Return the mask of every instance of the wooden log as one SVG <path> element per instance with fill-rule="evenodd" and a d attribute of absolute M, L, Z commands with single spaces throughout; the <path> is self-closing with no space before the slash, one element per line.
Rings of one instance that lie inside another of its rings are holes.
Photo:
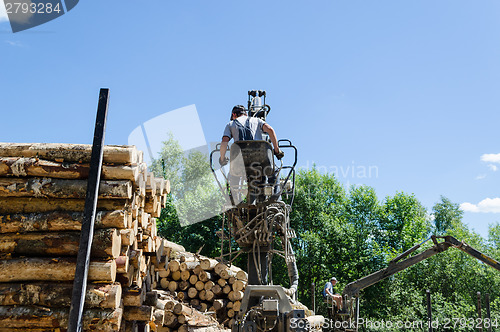
<path fill-rule="evenodd" d="M 168 327 L 173 328 L 177 327 L 179 324 L 178 325 L 177 315 L 175 315 L 172 311 L 168 310 L 165 310 L 164 323 L 164 325 Z"/>
<path fill-rule="evenodd" d="M 176 295 L 177 299 L 181 301 L 186 300 L 189 298 L 188 293 L 189 292 L 182 291 L 178 291 Z"/>
<path fill-rule="evenodd" d="M 172 281 L 169 281 L 168 285 L 168 289 L 172 292 L 176 291 L 178 288 L 178 283 L 174 280 L 170 280 Z"/>
<path fill-rule="evenodd" d="M 169 280 L 166 278 L 161 278 L 160 281 L 160 287 L 164 289 L 168 289 L 169 284 Z"/>
<path fill-rule="evenodd" d="M 232 289 L 235 291 L 242 291 L 244 290 L 246 286 L 246 282 L 239 280 L 238 280 L 232 285 Z"/>
<path fill-rule="evenodd" d="M 207 290 L 212 290 L 212 289 L 215 285 L 216 284 L 212 281 L 210 280 L 206 282 L 205 281 L 204 289 Z"/>
<path fill-rule="evenodd" d="M 215 295 L 211 290 L 205 290 L 206 292 L 205 297 L 207 302 L 208 301 L 212 301 L 214 299 Z"/>
<path fill-rule="evenodd" d="M 90 167 L 89 164 L 69 163 L 60 163 L 32 158 L 12 157 L 0 157 L 0 177 L 12 176 L 19 177 L 46 177 L 64 179 L 87 179 Z M 103 165 L 101 178 L 104 180 L 130 180 L 135 182 L 139 175 L 139 168 L 136 166 L 115 166 Z"/>
<path fill-rule="evenodd" d="M 241 270 L 237 272 L 236 277 L 238 280 L 247 281 L 248 281 L 248 275 L 245 271 Z"/>
<path fill-rule="evenodd" d="M 18 198 L 12 197 L 0 197 L 0 214 L 29 213 L 42 213 L 56 211 L 83 211 L 85 200 L 81 199 L 63 199 L 30 198 L 22 197 Z M 115 199 L 113 200 L 99 200 L 97 208 L 104 211 L 115 210 L 128 210 L 131 206 L 131 202 L 128 200 Z"/>
<path fill-rule="evenodd" d="M 166 270 L 163 268 L 164 269 L 159 269 L 158 271 L 159 275 L 161 278 L 165 278 L 169 277 L 170 273 L 170 270 Z"/>
<path fill-rule="evenodd" d="M 189 282 L 190 284 L 195 285 L 198 280 L 198 276 L 196 274 L 192 274 L 191 276 L 190 274 Z"/>
<path fill-rule="evenodd" d="M 68 325 L 69 313 L 69 308 L 52 308 L 52 309 L 40 307 L 20 306 L 14 307 L 0 306 L 0 326 L 7 328 L 20 328 L 24 329 L 35 328 L 59 328 L 66 329 Z M 82 321 L 83 329 L 87 330 L 106 331 L 119 331 L 123 313 L 122 307 L 116 309 L 90 309 L 84 310 Z"/>
<path fill-rule="evenodd" d="M 145 302 L 146 298 L 146 292 L 145 288 L 141 287 L 132 287 L 128 288 L 123 288 L 123 305 L 126 306 L 134 306 L 138 307 L 140 306 Z"/>
<path fill-rule="evenodd" d="M 80 240 L 80 232 L 63 232 L 61 233 L 23 233 L 25 234 L 14 233 L 0 234 L 0 253 L 9 253 L 28 256 L 77 256 Z M 115 258 L 119 256 L 121 248 L 121 238 L 116 229 L 100 229 L 95 231 L 92 246 L 91 256 L 104 258 L 109 257 Z"/>
<path fill-rule="evenodd" d="M 230 318 L 233 318 L 235 315 L 235 311 L 233 309 L 229 309 L 227 312 L 227 316 Z"/>
<path fill-rule="evenodd" d="M 128 273 L 128 270 L 130 265 L 129 260 L 129 256 L 125 255 L 123 256 L 118 256 L 115 260 L 117 268 L 117 273 Z"/>
<path fill-rule="evenodd" d="M 133 244 L 135 241 L 135 233 L 133 229 L 123 229 L 119 231 L 121 232 L 120 233 L 122 246 L 128 246 L 133 245 Z"/>
<path fill-rule="evenodd" d="M 179 267 L 181 271 L 190 271 L 195 269 L 200 263 L 197 261 L 186 261 L 182 263 L 181 263 L 180 267 Z"/>
<path fill-rule="evenodd" d="M 129 260 L 131 265 L 134 266 L 135 269 L 138 269 L 140 260 L 143 255 L 142 254 L 142 249 L 139 249 L 135 250 L 130 250 L 130 255 Z"/>
<path fill-rule="evenodd" d="M 225 285 L 222 289 L 222 290 L 224 294 L 229 294 L 232 290 L 231 291 L 231 286 L 229 285 Z"/>
<path fill-rule="evenodd" d="M 207 290 L 203 289 L 199 291 L 198 296 L 200 300 L 205 301 L 206 301 L 206 291 Z"/>
<path fill-rule="evenodd" d="M 219 274 L 221 278 L 225 279 L 229 279 L 231 277 L 236 277 L 236 272 L 235 272 L 230 269 L 222 269 Z"/>
<path fill-rule="evenodd" d="M 241 301 L 243 297 L 244 293 L 241 291 L 232 291 L 228 294 L 228 298 L 232 301 L 234 302 L 237 301 Z"/>
<path fill-rule="evenodd" d="M 171 242 L 167 240 L 163 240 L 164 242 L 164 247 L 168 249 L 166 253 L 166 255 L 170 258 L 172 258 L 172 256 L 179 252 L 184 252 L 186 251 L 184 247 L 175 243 Z"/>
<path fill-rule="evenodd" d="M 203 272 L 200 272 L 198 276 L 199 276 L 199 280 L 203 281 L 204 282 L 209 282 L 207 281 L 212 280 L 216 278 L 210 273 L 206 271 L 201 271 Z"/>
<path fill-rule="evenodd" d="M 37 158 L 61 162 L 66 162 L 89 163 L 91 153 L 92 145 L 84 144 L 70 144 L 48 143 L 0 143 L 0 156 L 5 157 L 14 157 Z M 139 162 L 139 154 L 135 146 L 126 146 L 108 145 L 103 147 L 103 163 L 112 164 L 133 164 Z"/>
<path fill-rule="evenodd" d="M 233 285 L 236 281 L 237 280 L 235 276 L 232 276 L 228 278 L 228 284 Z"/>
<path fill-rule="evenodd" d="M 0 306 L 30 306 L 35 305 L 47 307 L 69 307 L 71 304 L 71 300 L 73 284 L 69 283 L 0 283 Z M 85 299 L 85 307 L 90 308 L 107 308 L 114 309 L 120 306 L 122 294 L 122 289 L 120 284 L 88 284 Z"/>
<path fill-rule="evenodd" d="M 173 272 L 171 276 L 174 281 L 179 281 L 181 277 L 181 273 L 178 269 L 178 271 Z"/>
<path fill-rule="evenodd" d="M 223 294 L 222 288 L 219 284 L 215 284 L 212 288 L 213 289 L 211 289 L 214 294 L 218 296 L 222 294 Z"/>
<path fill-rule="evenodd" d="M 116 281 L 117 281 L 123 285 L 121 286 L 127 287 L 131 287 L 133 283 L 133 280 L 135 273 L 136 275 L 136 271 L 133 265 L 129 265 L 128 270 L 126 273 L 117 273 L 116 277 Z"/>
<path fill-rule="evenodd" d="M 191 274 L 189 270 L 184 270 L 186 271 L 181 271 L 181 280 L 186 281 L 190 279 Z"/>
<path fill-rule="evenodd" d="M 201 267 L 204 271 L 209 271 L 213 270 L 218 263 L 215 259 L 205 258 L 206 259 L 202 259 L 200 263 Z"/>
<path fill-rule="evenodd" d="M 200 303 L 200 311 L 202 312 L 206 312 L 208 309 L 208 304 L 204 302 Z"/>
<path fill-rule="evenodd" d="M 123 316 L 125 320 L 132 321 L 151 321 L 153 318 L 153 307 L 144 305 L 137 307 L 125 307 L 123 312 Z"/>
<path fill-rule="evenodd" d="M 48 178 L 0 178 L 0 197 L 40 197 L 66 199 L 69 198 L 77 198 L 84 199 L 86 195 L 87 180 L 81 180 L 56 179 Z M 110 181 L 102 180 L 99 186 L 99 199 L 130 199 L 132 196 L 132 183 L 129 181 Z"/>
<path fill-rule="evenodd" d="M 194 298 L 198 296 L 198 290 L 194 287 L 190 287 L 188 290 L 188 297 L 190 298 Z"/>
<path fill-rule="evenodd" d="M 78 231 L 81 231 L 81 223 L 83 219 L 83 212 L 48 212 L 46 213 L 12 214 L 0 215 L 0 233 L 13 233 L 36 232 Z M 101 211 L 97 212 L 95 222 L 95 229 L 110 228 L 117 228 L 122 229 L 127 227 L 127 223 L 128 215 L 126 211 L 120 210 L 114 211 Z"/>
<path fill-rule="evenodd" d="M 217 283 L 222 287 L 223 287 L 227 285 L 227 280 L 225 279 L 221 278 L 217 280 Z"/>
<path fill-rule="evenodd" d="M 226 299 L 217 299 L 213 301 L 213 305 L 215 309 L 215 310 L 219 310 L 226 306 L 229 301 Z"/>
<path fill-rule="evenodd" d="M 205 285 L 205 283 L 201 281 L 199 281 L 195 284 L 195 288 L 199 291 L 203 290 Z"/>
<path fill-rule="evenodd" d="M 174 307 L 178 302 L 174 300 L 168 300 L 165 306 L 165 310 L 173 310 Z"/>
<path fill-rule="evenodd" d="M 168 264 L 168 268 L 170 271 L 172 273 L 180 270 L 180 264 L 179 260 L 173 259 L 175 260 L 170 260 Z"/>
<path fill-rule="evenodd" d="M 153 316 L 153 320 L 156 325 L 161 326 L 162 326 L 164 322 L 165 312 L 164 310 L 156 309 L 154 309 Z"/>
<path fill-rule="evenodd" d="M 193 269 L 193 274 L 196 274 L 197 275 L 203 271 L 202 267 L 201 269 L 201 265 L 202 264 L 198 265 Z"/>
<path fill-rule="evenodd" d="M 68 281 L 73 280 L 76 266 L 76 258 L 17 258 L 8 260 L 0 260 L 0 282 L 11 282 L 30 281 L 34 280 L 39 281 Z M 116 264 L 113 259 L 108 261 L 90 261 L 88 281 L 114 282 L 116 277 Z"/>
<path fill-rule="evenodd" d="M 239 312 L 240 310 L 241 305 L 241 301 L 235 301 L 233 305 L 233 308 L 232 308 L 235 312 Z"/>
<path fill-rule="evenodd" d="M 188 281 L 187 281 L 184 280 L 179 283 L 178 288 L 183 291 L 187 290 L 188 289 L 190 285 Z"/>
<path fill-rule="evenodd" d="M 194 310 L 191 308 L 181 303 L 176 303 L 173 309 L 173 313 L 177 315 L 183 314 L 189 316 L 193 314 Z"/>

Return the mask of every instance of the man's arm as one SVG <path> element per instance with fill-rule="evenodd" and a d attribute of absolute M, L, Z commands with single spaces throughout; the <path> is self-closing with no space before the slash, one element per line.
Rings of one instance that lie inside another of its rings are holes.
<path fill-rule="evenodd" d="M 223 163 L 224 165 L 228 162 L 225 162 L 225 156 L 227 149 L 228 143 L 230 139 L 228 136 L 223 136 L 220 148 L 220 157 L 219 162 L 223 167 Z"/>
<path fill-rule="evenodd" d="M 268 134 L 270 138 L 274 148 L 275 153 L 279 153 L 280 149 L 279 150 L 276 134 L 274 130 L 269 124 L 265 123 L 262 128 L 263 131 Z"/>

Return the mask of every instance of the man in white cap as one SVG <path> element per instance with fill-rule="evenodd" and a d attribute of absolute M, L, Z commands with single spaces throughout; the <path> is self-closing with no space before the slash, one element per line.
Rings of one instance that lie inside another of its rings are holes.
<path fill-rule="evenodd" d="M 334 294 L 334 290 L 333 288 L 336 284 L 337 283 L 337 279 L 335 277 L 331 277 L 330 281 L 326 283 L 323 292 L 322 292 L 324 297 L 326 298 L 330 297 L 336 302 L 338 310 L 342 310 L 342 296 L 338 294 Z"/>

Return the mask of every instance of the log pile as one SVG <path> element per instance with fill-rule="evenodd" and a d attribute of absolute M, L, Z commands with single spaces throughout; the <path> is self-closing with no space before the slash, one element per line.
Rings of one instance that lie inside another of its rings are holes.
<path fill-rule="evenodd" d="M 68 316 L 79 241 L 91 149 L 91 145 L 57 144 L 24 144 L 0 143 L 0 331 L 64 331 L 68 324 Z M 162 259 L 169 250 L 165 250 L 165 241 L 156 235 L 156 220 L 166 202 L 169 186 L 169 182 L 153 176 L 142 161 L 142 153 L 131 146 L 106 146 L 104 150 L 103 167 L 88 280 L 83 325 L 85 331 L 115 331 L 160 330 L 156 327 L 163 325 L 163 303 L 153 290 L 160 281 L 158 271 Z"/>
<path fill-rule="evenodd" d="M 227 327 L 231 327 L 239 311 L 245 288 L 247 284 L 248 276 L 246 272 L 234 265 L 228 266 L 213 259 L 186 252 L 182 246 L 169 245 L 169 251 L 162 260 L 162 264 L 157 270 L 160 278 L 159 287 L 166 291 L 177 300 L 190 305 L 199 311 L 209 313 L 221 323 Z"/>

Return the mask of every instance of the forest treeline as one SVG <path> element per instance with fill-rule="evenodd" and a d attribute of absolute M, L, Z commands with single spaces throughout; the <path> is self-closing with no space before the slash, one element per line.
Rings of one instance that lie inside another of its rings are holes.
<path fill-rule="evenodd" d="M 297 235 L 293 242 L 299 273 L 299 284 L 298 299 L 311 308 L 311 283 L 315 284 L 316 311 L 320 314 L 327 314 L 320 291 L 332 275 L 338 279 L 337 291 L 341 293 L 344 286 L 351 282 L 386 267 L 391 259 L 433 235 L 451 235 L 500 261 L 500 226 L 498 222 L 490 225 L 487 239 L 481 236 L 464 223 L 459 205 L 442 196 L 429 212 L 413 194 L 398 192 L 391 196 L 380 199 L 373 188 L 366 186 L 352 186 L 346 189 L 333 174 L 322 174 L 315 168 L 308 170 L 300 170 L 296 176 L 296 191 L 291 214 L 291 224 Z M 426 319 L 426 289 L 431 290 L 433 318 L 443 321 L 454 318 L 476 318 L 477 291 L 489 295 L 491 300 L 491 315 L 500 321 L 500 272 L 490 267 L 459 250 L 451 248 L 361 291 L 361 317 L 398 321 L 417 321 Z M 197 197 L 218 192 L 211 179 L 212 175 L 207 165 L 206 158 L 201 152 L 194 151 L 186 155 L 175 141 L 170 137 L 158 159 L 154 161 L 152 168 L 158 175 L 163 175 L 170 180 L 174 188 L 169 205 L 163 211 L 159 223 L 159 233 L 169 239 L 183 245 L 190 251 L 213 257 L 220 255 L 220 244 L 216 234 L 221 228 L 221 215 L 216 215 L 204 221 L 182 227 L 178 217 L 183 204 L 190 213 L 201 213 Z M 286 287 L 289 283 L 286 266 L 281 258 L 277 257 L 273 260 L 273 281 Z M 421 252 L 434 244 L 429 240 L 416 252 Z M 456 331 L 472 331 L 475 329 L 456 327 Z M 245 256 L 237 263 L 245 267 Z"/>

